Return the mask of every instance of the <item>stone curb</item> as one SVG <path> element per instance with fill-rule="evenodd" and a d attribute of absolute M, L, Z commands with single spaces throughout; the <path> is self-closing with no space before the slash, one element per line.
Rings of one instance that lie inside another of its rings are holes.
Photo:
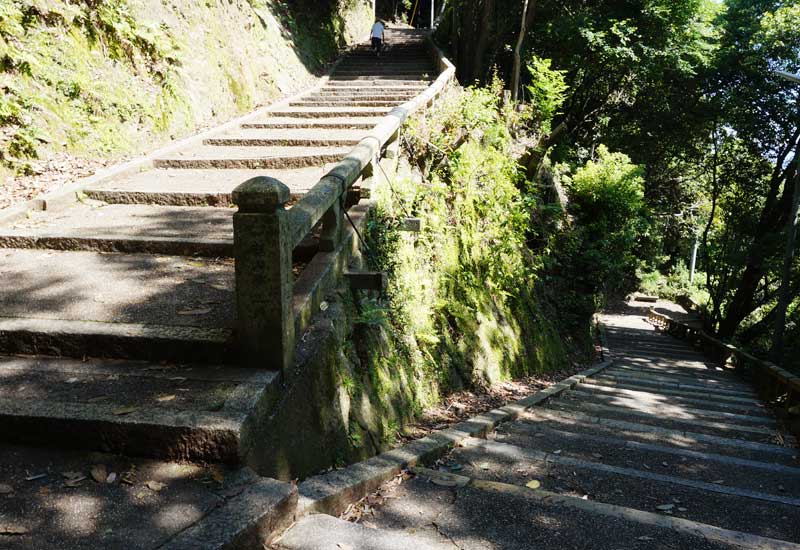
<path fill-rule="evenodd" d="M 338 516 L 350 505 L 372 492 L 405 469 L 442 456 L 455 446 L 469 438 L 483 438 L 501 423 L 514 420 L 530 408 L 572 388 L 586 379 L 610 367 L 613 361 L 607 361 L 508 405 L 479 415 L 448 428 L 434 432 L 428 436 L 349 467 L 321 474 L 308 479 L 300 484 L 297 511 L 297 519 L 309 513 L 323 513 Z"/>
<path fill-rule="evenodd" d="M 199 521 L 186 529 L 167 542 L 158 547 L 159 550 L 232 550 L 236 549 L 247 550 L 266 547 L 277 534 L 281 532 L 292 523 L 292 513 L 297 501 L 297 491 L 295 485 L 270 479 L 261 479 L 231 499 Z"/>

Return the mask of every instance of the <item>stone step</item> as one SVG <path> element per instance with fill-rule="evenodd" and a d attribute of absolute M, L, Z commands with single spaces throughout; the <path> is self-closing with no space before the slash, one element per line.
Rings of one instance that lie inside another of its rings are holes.
<path fill-rule="evenodd" d="M 740 403 L 733 403 L 703 398 L 683 397 L 675 395 L 668 396 L 642 390 L 630 390 L 611 387 L 593 383 L 590 378 L 574 388 L 578 391 L 618 397 L 633 397 L 655 403 L 665 402 L 675 404 L 701 405 L 705 408 L 715 410 L 724 410 L 746 414 L 762 415 L 766 412 L 765 407 Z"/>
<path fill-rule="evenodd" d="M 698 364 L 704 364 L 710 360 L 702 352 L 687 349 L 683 350 L 651 349 L 647 350 L 633 349 L 615 349 L 610 347 L 609 349 L 614 357 L 621 360 L 634 359 L 657 359 L 660 361 L 668 360 L 683 361 Z"/>
<path fill-rule="evenodd" d="M 660 379 L 646 374 L 642 375 L 630 373 L 623 371 L 614 371 L 609 373 L 604 372 L 593 378 L 602 381 L 614 381 L 628 383 L 633 383 L 639 385 L 661 387 L 667 389 L 682 390 L 694 392 L 707 392 L 719 396 L 729 396 L 747 398 L 751 398 L 755 397 L 755 392 L 748 388 L 737 389 L 735 390 L 730 389 L 716 388 L 712 390 L 707 386 L 697 382 L 692 381 L 688 382 L 677 381 L 671 381 L 662 376 Z"/>
<path fill-rule="evenodd" d="M 169 207 L 162 206 L 95 204 L 80 202 L 56 212 L 46 211 L 34 212 L 26 219 L 8 228 L 0 228 L 0 248 L 19 248 L 65 250 L 92 250 L 102 252 L 114 252 L 216 257 L 232 257 L 233 236 L 232 223 L 233 210 L 229 208 Z"/>
<path fill-rule="evenodd" d="M 702 420 L 717 420 L 721 421 L 775 427 L 775 418 L 761 414 L 745 414 L 729 411 L 723 411 L 702 405 L 691 405 L 684 403 L 677 403 L 672 399 L 646 399 L 637 395 L 622 396 L 618 395 L 605 395 L 594 392 L 583 392 L 581 386 L 569 392 L 570 396 L 578 398 L 583 402 L 598 405 L 607 405 L 628 408 L 641 412 L 647 412 L 661 416 L 679 415 Z"/>
<path fill-rule="evenodd" d="M 290 188 L 292 195 L 296 198 L 302 196 L 324 175 L 325 167 L 311 167 L 302 169 L 284 170 L 210 169 L 156 169 L 139 172 L 94 185 L 84 190 L 84 194 L 90 199 L 115 204 L 148 204 L 170 206 L 231 206 L 231 192 L 238 185 L 254 177 L 267 176 L 280 180 Z"/>
<path fill-rule="evenodd" d="M 431 67 L 419 68 L 343 68 L 339 67 L 330 78 L 335 79 L 346 77 L 370 77 L 396 79 L 401 79 L 410 78 L 414 79 L 419 78 L 426 78 L 431 79 L 438 74 Z"/>
<path fill-rule="evenodd" d="M 800 543 L 800 525 L 790 519 L 796 517 L 800 501 L 796 495 L 777 494 L 777 486 L 767 491 L 752 491 L 720 484 L 697 481 L 654 472 L 640 467 L 623 467 L 607 464 L 597 459 L 587 460 L 559 453 L 476 439 L 468 439 L 451 454 L 451 459 L 463 465 L 463 475 L 473 478 L 484 479 L 521 486 L 533 479 L 539 480 L 542 490 L 654 513 L 659 513 L 658 506 L 673 505 L 670 515 L 727 529 L 739 530 L 745 525 L 748 532 L 756 535 Z"/>
<path fill-rule="evenodd" d="M 102 359 L 77 360 L 61 358 L 0 356 L 0 439 L 9 442 L 78 448 L 166 459 L 234 463 L 241 462 L 240 451 L 247 447 L 245 421 L 257 405 L 275 397 L 279 377 L 277 372 L 237 368 L 226 365 L 177 365 Z"/>
<path fill-rule="evenodd" d="M 229 169 L 235 168 L 258 169 L 284 169 L 320 166 L 330 163 L 336 163 L 350 152 L 351 147 L 265 147 L 200 145 L 154 160 L 155 168 L 177 168 L 200 169 L 220 168 Z"/>
<path fill-rule="evenodd" d="M 403 92 L 384 93 L 376 91 L 367 91 L 345 92 L 333 90 L 335 91 L 324 91 L 306 96 L 301 99 L 311 101 L 319 100 L 332 101 L 340 103 L 348 103 L 351 101 L 365 100 L 392 101 L 399 103 L 412 98 L 417 95 L 415 91 Z"/>
<path fill-rule="evenodd" d="M 330 78 L 329 82 L 336 84 L 350 82 L 359 84 L 363 82 L 374 82 L 383 85 L 388 84 L 395 85 L 428 83 L 432 82 L 434 75 L 423 73 L 400 73 L 398 74 L 390 73 L 383 75 L 342 74 L 333 74 Z"/>
<path fill-rule="evenodd" d="M 402 87 L 427 88 L 432 81 L 430 78 L 419 78 L 415 76 L 411 78 L 402 77 L 390 78 L 360 77 L 343 77 L 339 78 L 332 76 L 325 87 L 338 87 L 342 88 L 347 86 L 356 87 L 372 86 L 377 87 Z"/>
<path fill-rule="evenodd" d="M 565 434 L 572 438 L 585 440 L 588 449 L 592 450 L 594 441 L 611 444 L 616 441 L 620 448 L 648 449 L 678 457 L 681 461 L 683 457 L 709 460 L 723 464 L 731 464 L 781 474 L 800 475 L 800 461 L 787 454 L 770 452 L 776 449 L 782 451 L 788 448 L 767 445 L 765 449 L 748 448 L 754 443 L 718 437 L 706 442 L 700 433 L 698 438 L 689 437 L 680 432 L 671 432 L 667 430 L 653 430 L 650 426 L 629 421 L 619 423 L 609 420 L 598 423 L 599 417 L 572 414 L 536 408 L 513 421 L 502 425 L 498 432 L 517 433 L 530 437 L 539 438 L 544 436 L 536 433 L 549 431 Z"/>
<path fill-rule="evenodd" d="M 394 107 L 399 105 L 403 102 L 395 99 L 387 100 L 359 99 L 351 99 L 347 102 L 324 99 L 308 99 L 304 98 L 290 103 L 290 107 L 338 107 L 346 105 L 357 107 Z"/>
<path fill-rule="evenodd" d="M 678 383 L 682 385 L 698 386 L 714 390 L 718 389 L 736 391 L 748 394 L 748 395 L 753 393 L 752 387 L 744 382 L 740 382 L 730 378 L 726 380 L 702 378 L 694 376 L 685 376 L 670 372 L 666 373 L 657 368 L 650 369 L 639 367 L 633 367 L 619 366 L 615 365 L 603 372 L 606 374 L 641 378 L 654 381 Z"/>
<path fill-rule="evenodd" d="M 353 129 L 368 130 L 373 128 L 383 119 L 375 117 L 359 117 L 355 118 L 341 117 L 317 118 L 287 117 L 270 117 L 242 124 L 242 129 Z"/>
<path fill-rule="evenodd" d="M 384 505 L 372 508 L 368 521 L 378 529 L 401 529 L 451 544 L 450 548 L 489 549 L 540 549 L 544 550 L 581 549 L 606 550 L 659 548 L 709 550 L 725 550 L 745 547 L 766 550 L 798 550 L 800 546 L 754 536 L 740 531 L 729 530 L 666 515 L 606 504 L 576 496 L 532 489 L 522 486 L 458 475 L 457 487 L 449 486 L 442 473 L 414 467 L 417 476 L 398 487 Z M 371 550 L 377 547 L 369 545 L 354 548 Z M 338 550 L 333 542 L 328 548 Z"/>
<path fill-rule="evenodd" d="M 382 81 L 330 81 L 318 90 L 325 91 L 346 91 L 355 90 L 359 91 L 376 90 L 387 91 L 400 90 L 421 92 L 428 88 L 429 84 L 425 82 L 413 81 L 381 82 Z"/>
<path fill-rule="evenodd" d="M 291 107 L 286 107 L 282 109 L 271 112 L 267 115 L 271 118 L 302 118 L 306 119 L 323 118 L 332 118 L 371 117 L 369 118 L 381 117 L 387 114 L 391 109 L 383 107 L 347 107 L 343 106 L 338 108 L 326 107 L 311 108 Z"/>
<path fill-rule="evenodd" d="M 729 422 L 698 419 L 689 415 L 669 414 L 660 414 L 656 416 L 652 412 L 640 411 L 626 407 L 617 407 L 590 403 L 571 398 L 563 398 L 548 401 L 546 408 L 571 413 L 584 413 L 612 420 L 632 421 L 639 423 L 676 431 L 689 431 L 711 435 L 717 434 L 732 438 L 763 443 L 775 443 L 778 432 L 772 429 Z"/>
<path fill-rule="evenodd" d="M 342 129 L 333 133 L 327 129 L 276 129 L 270 130 L 249 128 L 235 131 L 205 140 L 205 145 L 218 146 L 277 147 L 291 146 L 296 147 L 351 147 L 359 143 L 369 132 L 362 130 Z"/>
<path fill-rule="evenodd" d="M 634 372 L 650 372 L 668 375 L 674 375 L 702 381 L 712 381 L 745 383 L 739 376 L 729 370 L 721 367 L 710 367 L 706 368 L 669 366 L 666 364 L 655 364 L 644 362 L 618 360 L 613 364 L 616 369 L 633 371 Z"/>
<path fill-rule="evenodd" d="M 636 420 L 619 420 L 582 412 L 542 408 L 538 407 L 520 416 L 520 420 L 545 425 L 552 425 L 559 429 L 594 434 L 623 436 L 629 440 L 668 445 L 683 449 L 688 448 L 699 451 L 725 455 L 794 467 L 800 467 L 800 453 L 795 449 L 771 443 L 762 443 L 679 429 L 670 429 L 643 423 Z"/>
<path fill-rule="evenodd" d="M 673 389 L 669 389 L 657 384 L 643 384 L 639 382 L 621 381 L 592 377 L 591 383 L 608 387 L 632 390 L 642 391 L 669 396 L 699 398 L 728 403 L 739 404 L 743 404 L 747 406 L 755 406 L 759 404 L 758 399 L 740 397 L 734 396 L 722 395 L 705 391 L 693 391 Z"/>
<path fill-rule="evenodd" d="M 452 550 L 452 544 L 445 541 L 439 542 L 397 530 L 386 530 L 371 528 L 323 514 L 313 514 L 302 518 L 284 533 L 273 548 L 287 550 L 335 550 L 340 549 L 363 550 L 371 549 L 390 550 Z"/>
<path fill-rule="evenodd" d="M 760 492 L 773 492 L 777 495 L 800 495 L 800 469 L 715 454 L 695 452 L 675 447 L 631 441 L 618 437 L 553 429 L 539 425 L 523 422 L 513 422 L 499 427 L 494 441 L 547 452 L 562 451 L 558 454 L 595 462 L 626 468 L 634 468 L 668 476 Z"/>
<path fill-rule="evenodd" d="M 222 362 L 234 361 L 232 331 L 235 321 L 233 261 L 138 254 L 109 254 L 85 251 L 72 252 L 14 249 L 2 249 L 0 253 L 0 277 L 15 284 L 0 287 L 0 353 L 15 353 L 78 356 L 94 356 Z"/>

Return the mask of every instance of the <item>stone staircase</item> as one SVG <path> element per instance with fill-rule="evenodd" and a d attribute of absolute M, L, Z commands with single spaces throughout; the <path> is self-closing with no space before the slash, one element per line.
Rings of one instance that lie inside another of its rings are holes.
<path fill-rule="evenodd" d="M 247 440 L 248 419 L 274 402 L 280 379 L 278 371 L 240 368 L 234 282 L 232 189 L 251 178 L 268 175 L 289 186 L 293 202 L 299 199 L 392 109 L 423 91 L 438 74 L 420 32 L 388 30 L 389 51 L 379 59 L 362 44 L 344 56 L 325 84 L 232 130 L 213 135 L 201 143 L 154 159 L 150 166 L 83 188 L 73 200 L 48 203 L 48 209 L 17 217 L 0 216 L 0 276 L 5 283 L 0 290 L 0 438 L 7 441 L 75 446 L 163 458 L 236 462 L 252 443 Z M 295 274 L 315 255 L 318 243 L 312 235 L 294 250 Z"/>
<path fill-rule="evenodd" d="M 287 532 L 276 548 L 322 550 L 341 544 L 354 550 L 372 548 L 586 548 L 599 549 L 644 548 L 719 549 L 723 548 L 800 549 L 800 450 L 793 439 L 783 435 L 769 409 L 756 397 L 750 385 L 683 342 L 656 332 L 639 311 L 604 317 L 613 364 L 561 394 L 521 412 L 515 420 L 500 424 L 487 438 L 468 437 L 432 469 L 415 468 L 416 477 L 372 500 L 358 525 L 320 514 L 305 517 Z"/>

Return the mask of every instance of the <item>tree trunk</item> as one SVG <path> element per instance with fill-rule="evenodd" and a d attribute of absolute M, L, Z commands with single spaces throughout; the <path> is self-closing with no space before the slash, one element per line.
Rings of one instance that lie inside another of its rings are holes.
<path fill-rule="evenodd" d="M 513 63 L 511 89 L 512 100 L 516 102 L 519 96 L 519 86 L 521 66 L 521 49 L 527 29 L 527 17 L 529 4 L 529 0 L 524 0 L 523 4 L 523 8 L 520 26 L 520 30 L 513 53 L 514 57 Z"/>
<path fill-rule="evenodd" d="M 771 359 L 775 362 L 780 362 L 783 355 L 784 334 L 787 309 L 791 300 L 790 287 L 791 273 L 796 243 L 798 205 L 800 207 L 800 159 L 800 142 L 798 142 L 794 161 L 795 167 L 793 196 L 791 209 L 787 222 L 786 230 L 787 236 L 780 292 L 776 309 L 775 323 L 773 333 L 772 347 L 770 353 Z"/>

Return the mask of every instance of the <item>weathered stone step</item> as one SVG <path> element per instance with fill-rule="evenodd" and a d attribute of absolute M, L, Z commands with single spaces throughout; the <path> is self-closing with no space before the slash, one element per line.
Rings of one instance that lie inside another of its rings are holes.
<path fill-rule="evenodd" d="M 771 429 L 720 421 L 703 420 L 692 417 L 685 418 L 689 415 L 661 414 L 657 416 L 650 412 L 640 412 L 630 408 L 602 405 L 578 401 L 573 399 L 562 398 L 549 401 L 545 408 L 572 413 L 584 413 L 612 420 L 632 421 L 639 423 L 676 431 L 689 431 L 707 434 L 718 434 L 727 437 L 763 443 L 775 443 L 778 432 Z"/>
<path fill-rule="evenodd" d="M 114 356 L 145 358 L 188 358 L 220 362 L 231 350 L 231 332 L 235 318 L 233 261 L 229 260 L 196 259 L 172 256 L 6 249 L 0 251 L 0 278 L 16 284 L 0 287 L 0 352 Z"/>
<path fill-rule="evenodd" d="M 122 358 L 157 361 L 183 361 L 227 363 L 235 363 L 238 359 L 232 329 L 225 329 L 185 326 L 31 318 L 0 317 L 0 353 L 84 358 L 93 357 Z"/>
<path fill-rule="evenodd" d="M 740 392 L 750 395 L 753 394 L 751 386 L 742 382 L 738 382 L 733 379 L 726 380 L 702 378 L 695 376 L 685 376 L 672 372 L 665 373 L 657 368 L 650 369 L 639 367 L 631 367 L 619 366 L 615 365 L 605 371 L 606 374 L 617 376 L 627 376 L 633 378 L 641 378 L 652 381 L 678 383 L 682 385 L 698 386 L 707 388 L 713 390 L 719 389 Z"/>
<path fill-rule="evenodd" d="M 175 168 L 208 169 L 213 168 L 282 169 L 312 167 L 337 162 L 349 153 L 351 147 L 275 147 L 219 146 L 201 145 L 167 156 L 154 160 L 155 168 Z"/>
<path fill-rule="evenodd" d="M 635 382 L 627 381 L 621 381 L 609 379 L 601 379 L 597 377 L 593 377 L 590 381 L 594 384 L 616 388 L 642 391 L 669 396 L 673 396 L 697 398 L 726 402 L 727 403 L 741 403 L 748 406 L 754 406 L 759 404 L 758 399 L 734 396 L 723 395 L 706 391 L 694 391 L 671 389 L 655 384 L 642 384 L 640 380 Z"/>
<path fill-rule="evenodd" d="M 403 532 L 370 528 L 323 514 L 314 514 L 302 518 L 289 529 L 273 547 L 277 549 L 292 550 L 325 550 L 341 548 L 356 550 L 376 549 L 385 550 L 450 550 L 454 547 L 447 541 L 438 542 Z"/>
<path fill-rule="evenodd" d="M 647 464 L 654 466 L 668 459 L 668 463 L 678 460 L 682 463 L 692 460 L 701 460 L 767 472 L 771 475 L 789 476 L 793 479 L 800 480 L 800 461 L 795 465 L 776 463 L 772 455 L 764 456 L 750 453 L 741 449 L 732 450 L 721 447 L 714 448 L 697 441 L 689 442 L 682 438 L 667 437 L 662 434 L 656 437 L 649 437 L 645 434 L 616 429 L 612 427 L 606 428 L 596 425 L 556 418 L 548 420 L 534 414 L 513 422 L 502 424 L 497 430 L 499 434 L 514 434 L 531 439 L 532 444 L 523 446 L 533 446 L 540 449 L 561 448 L 548 442 L 548 433 L 575 442 L 584 442 L 583 449 L 592 453 L 593 458 L 605 458 L 594 456 L 596 449 L 595 444 L 610 446 L 614 453 L 624 453 L 626 449 L 639 450 L 669 455 L 673 458 L 652 460 Z M 730 475 L 726 475 L 713 480 L 727 478 L 748 483 L 753 480 L 741 480 Z M 699 468 L 692 474 L 701 474 L 703 468 Z M 750 472 L 751 477 L 757 473 Z M 782 485 L 779 481 L 775 486 Z M 625 455 L 624 460 L 630 460 Z"/>
<path fill-rule="evenodd" d="M 384 75 L 338 74 L 331 75 L 329 82 L 339 84 L 345 82 L 352 82 L 356 83 L 369 82 L 375 82 L 381 84 L 401 85 L 407 83 L 418 84 L 422 82 L 429 83 L 433 80 L 432 74 L 424 73 L 388 73 Z"/>
<path fill-rule="evenodd" d="M 279 376 L 276 372 L 234 368 L 228 365 L 212 366 L 167 365 L 142 362 L 31 357 L 0 357 L 0 438 L 4 441 L 62 446 L 168 459 L 236 463 L 241 461 L 240 451 L 247 447 L 245 421 L 257 404 L 272 397 Z"/>
<path fill-rule="evenodd" d="M 332 118 L 367 117 L 374 118 L 386 115 L 390 110 L 389 108 L 367 107 L 346 107 L 342 106 L 337 108 L 328 107 L 310 108 L 298 108 L 287 107 L 279 110 L 273 111 L 267 115 L 271 118 L 287 118 L 285 117 L 310 119 L 317 118 Z"/>
<path fill-rule="evenodd" d="M 623 349 L 616 349 L 610 348 L 614 357 L 622 360 L 635 359 L 656 359 L 660 361 L 669 361 L 674 360 L 679 361 L 692 362 L 698 364 L 703 364 L 709 360 L 700 351 L 687 350 L 672 350 L 660 349 L 642 350 L 622 348 Z"/>
<path fill-rule="evenodd" d="M 360 107 L 395 107 L 403 102 L 394 99 L 390 100 L 356 99 L 351 99 L 345 102 L 333 100 L 321 99 L 301 99 L 290 103 L 290 107 L 338 107 L 345 105 Z"/>
<path fill-rule="evenodd" d="M 728 529 L 740 530 L 746 524 L 748 532 L 761 536 L 796 542 L 800 541 L 800 524 L 789 519 L 797 516 L 800 500 L 796 496 L 777 494 L 765 491 L 750 491 L 724 485 L 697 481 L 652 472 L 643 468 L 611 466 L 598 461 L 589 461 L 553 453 L 483 440 L 469 439 L 452 453 L 452 459 L 464 465 L 464 475 L 484 480 L 490 475 L 492 480 L 522 486 L 532 479 L 538 480 L 545 491 L 576 496 L 586 495 L 590 500 L 658 513 L 658 506 L 672 504 L 671 515 Z"/>
<path fill-rule="evenodd" d="M 343 77 L 341 78 L 331 77 L 328 86 L 347 87 L 345 86 L 361 87 L 369 85 L 377 87 L 384 87 L 411 86 L 427 88 L 431 82 L 431 78 L 402 78 L 386 79 L 370 77 Z"/>
<path fill-rule="evenodd" d="M 454 548 L 483 548 L 560 550 L 568 549 L 617 550 L 624 548 L 660 548 L 706 550 L 725 550 L 745 547 L 766 550 L 798 550 L 800 546 L 785 542 L 766 539 L 738 531 L 720 529 L 713 526 L 666 515 L 606 504 L 575 496 L 531 489 L 521 486 L 460 476 L 456 488 L 429 482 L 428 472 L 442 480 L 441 473 L 414 467 L 417 477 L 399 486 L 385 505 L 376 507 L 368 520 L 379 529 L 401 528 L 431 537 L 440 536 Z M 373 550 L 370 545 L 357 550 Z"/>
<path fill-rule="evenodd" d="M 721 455 L 712 455 L 705 453 L 694 453 L 677 448 L 632 442 L 620 438 L 577 433 L 569 431 L 548 429 L 519 422 L 501 426 L 494 441 L 524 448 L 535 449 L 546 452 L 560 451 L 559 456 L 567 456 L 589 462 L 595 462 L 707 483 L 785 496 L 800 495 L 800 470 L 750 461 L 743 461 Z"/>
<path fill-rule="evenodd" d="M 303 196 L 324 174 L 324 167 L 311 167 L 302 169 L 282 170 L 218 169 L 155 169 L 117 178 L 88 188 L 83 192 L 88 198 L 115 204 L 148 204 L 170 206 L 231 206 L 231 191 L 240 184 L 254 177 L 265 176 L 276 178 L 288 186 L 295 197 Z"/>
<path fill-rule="evenodd" d="M 680 448 L 690 448 L 695 450 L 796 467 L 800 466 L 800 457 L 797 450 L 772 443 L 763 443 L 743 440 L 697 432 L 663 428 L 634 421 L 613 419 L 582 412 L 540 408 L 536 408 L 522 415 L 520 419 L 531 423 L 553 425 L 562 430 L 623 436 L 627 439 L 673 446 Z"/>
<path fill-rule="evenodd" d="M 340 117 L 318 118 L 284 117 L 272 117 L 241 124 L 243 129 L 347 129 L 372 129 L 380 122 L 381 118 L 373 117 L 360 117 L 354 118 Z"/>
<path fill-rule="evenodd" d="M 678 405 L 686 404 L 691 405 L 700 405 L 704 408 L 715 410 L 724 410 L 746 414 L 762 415 L 766 413 L 765 407 L 738 403 L 725 402 L 712 399 L 685 397 L 673 395 L 667 396 L 643 390 L 630 390 L 596 384 L 589 379 L 574 388 L 578 391 L 618 397 L 632 397 L 656 404 L 666 402 Z"/>
<path fill-rule="evenodd" d="M 412 67 L 404 68 L 343 68 L 339 67 L 333 74 L 331 78 L 336 79 L 346 77 L 370 77 L 400 79 L 409 77 L 414 78 L 426 77 L 430 78 L 437 73 L 430 67 L 416 68 Z"/>
<path fill-rule="evenodd" d="M 634 410 L 668 417 L 676 415 L 703 420 L 718 420 L 724 422 L 729 422 L 747 424 L 754 424 L 762 426 L 775 426 L 774 418 L 760 414 L 742 414 L 729 411 L 722 411 L 699 405 L 692 406 L 685 403 L 675 403 L 672 399 L 666 400 L 643 399 L 639 396 L 604 395 L 596 393 L 582 391 L 579 387 L 569 392 L 572 397 L 579 398 L 582 402 L 603 405 L 610 405 L 616 407 L 630 408 Z"/>
<path fill-rule="evenodd" d="M 244 129 L 204 140 L 206 145 L 217 146 L 236 146 L 283 147 L 287 146 L 308 147 L 343 147 L 357 145 L 368 132 L 361 130 L 344 129 L 334 132 L 324 129 L 304 128 L 306 129 L 275 129 L 271 130 L 257 129 Z"/>
<path fill-rule="evenodd" d="M 181 255 L 195 255 L 211 257 L 231 256 L 233 240 L 232 221 L 233 210 L 226 208 L 172 207 L 133 205 L 118 205 L 77 203 L 60 211 L 44 211 L 32 213 L 29 218 L 7 229 L 0 228 L 0 247 L 63 250 L 89 250 L 110 252 Z"/>
<path fill-rule="evenodd" d="M 341 91 L 325 91 L 305 96 L 302 100 L 311 101 L 319 100 L 332 101 L 340 103 L 348 103 L 352 101 L 364 100 L 393 101 L 396 103 L 401 103 L 418 95 L 415 91 L 401 92 L 384 93 L 377 91 L 358 91 L 349 93 Z"/>
<path fill-rule="evenodd" d="M 396 81 L 392 82 L 376 81 L 330 81 L 320 88 L 320 90 L 349 90 L 353 89 L 360 90 L 373 90 L 377 89 L 384 90 L 409 90 L 422 91 L 429 87 L 429 83 L 413 80 L 415 81 Z"/>
<path fill-rule="evenodd" d="M 623 371 L 615 371 L 611 373 L 604 372 L 593 378 L 602 381 L 612 381 L 628 383 L 634 383 L 638 385 L 662 387 L 668 389 L 683 390 L 695 392 L 707 392 L 717 395 L 751 398 L 755 396 L 755 392 L 749 389 L 738 389 L 734 390 L 730 389 L 716 388 L 712 390 L 707 386 L 696 382 L 691 382 L 671 381 L 668 379 L 661 379 L 648 375 L 644 375 L 634 374 Z"/>
<path fill-rule="evenodd" d="M 695 352 L 700 351 L 692 347 L 688 343 L 672 339 L 665 339 L 661 341 L 640 339 L 642 337 L 630 336 L 625 337 L 609 335 L 607 339 L 609 346 L 616 350 L 633 351 L 668 350 Z"/>
<path fill-rule="evenodd" d="M 726 382 L 743 383 L 742 379 L 732 372 L 727 369 L 712 366 L 707 368 L 668 366 L 664 364 L 656 364 L 626 360 L 616 360 L 613 366 L 617 369 L 624 370 L 659 373 L 666 375 L 674 375 L 697 380 Z"/>

